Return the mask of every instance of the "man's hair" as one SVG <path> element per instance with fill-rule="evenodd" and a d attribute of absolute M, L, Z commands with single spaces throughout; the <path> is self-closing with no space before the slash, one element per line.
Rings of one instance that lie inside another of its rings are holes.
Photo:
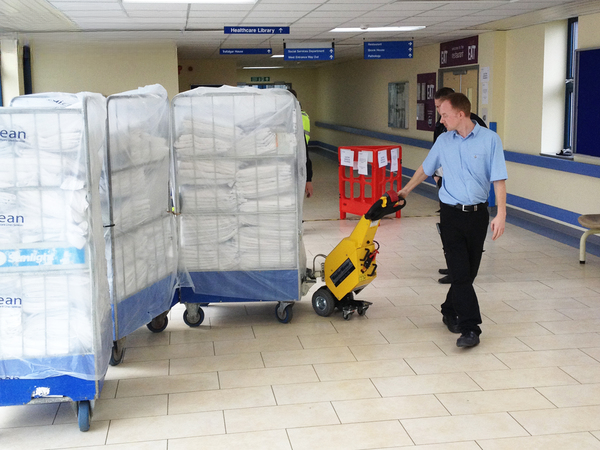
<path fill-rule="evenodd" d="M 447 87 L 441 87 L 434 95 L 434 99 L 439 99 L 444 98 L 454 93 L 454 89 Z"/>
<path fill-rule="evenodd" d="M 454 110 L 460 111 L 464 112 L 465 116 L 470 119 L 471 107 L 471 103 L 468 98 L 464 94 L 460 93 L 453 93 L 444 98 L 444 101 L 448 101 Z"/>

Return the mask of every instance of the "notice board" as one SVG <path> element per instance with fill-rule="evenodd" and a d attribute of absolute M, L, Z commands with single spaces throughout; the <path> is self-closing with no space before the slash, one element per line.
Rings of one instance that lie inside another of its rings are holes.
<path fill-rule="evenodd" d="M 600 122 L 600 48 L 596 49 L 577 50 L 576 55 L 575 103 L 574 153 L 600 157 L 600 144 L 597 129 Z"/>

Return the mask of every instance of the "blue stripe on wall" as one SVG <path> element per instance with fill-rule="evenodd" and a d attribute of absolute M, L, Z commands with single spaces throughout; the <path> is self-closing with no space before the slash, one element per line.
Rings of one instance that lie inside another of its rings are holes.
<path fill-rule="evenodd" d="M 596 165 L 566 160 L 544 156 L 527 154 L 505 150 L 505 157 L 506 161 L 532 166 L 555 170 L 563 172 L 600 178 L 600 165 Z M 352 134 L 370 137 L 377 139 L 427 149 L 431 149 L 432 143 L 428 141 L 416 139 L 385 133 L 366 130 L 347 126 L 335 125 L 316 121 L 315 126 L 336 131 L 346 132 Z M 335 149 L 337 154 L 337 147 L 329 146 Z"/>
<path fill-rule="evenodd" d="M 514 206 L 548 217 L 576 226 L 580 226 L 577 219 L 581 214 L 576 213 L 566 210 L 531 200 L 511 194 L 507 194 L 507 204 Z"/>

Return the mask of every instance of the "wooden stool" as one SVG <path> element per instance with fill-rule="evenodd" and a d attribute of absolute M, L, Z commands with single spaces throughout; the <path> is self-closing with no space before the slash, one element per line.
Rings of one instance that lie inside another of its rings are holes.
<path fill-rule="evenodd" d="M 589 235 L 596 234 L 600 234 L 600 214 L 591 214 L 589 215 L 583 215 L 579 216 L 578 220 L 581 225 L 582 226 L 589 229 L 582 236 L 580 240 L 580 264 L 585 264 L 586 250 L 586 241 Z"/>

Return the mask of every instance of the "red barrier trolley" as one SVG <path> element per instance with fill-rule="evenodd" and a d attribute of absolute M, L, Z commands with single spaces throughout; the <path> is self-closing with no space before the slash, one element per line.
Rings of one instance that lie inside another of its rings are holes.
<path fill-rule="evenodd" d="M 402 176 L 401 172 L 402 150 L 400 145 L 394 146 L 346 146 L 338 148 L 340 200 L 340 218 L 345 220 L 347 212 L 362 216 L 367 212 L 372 204 L 386 192 L 391 189 L 397 191 L 401 189 Z M 359 156 L 361 152 L 365 152 L 362 157 L 367 159 L 367 175 L 359 174 L 358 166 L 359 162 Z M 401 218 L 401 212 L 397 211 L 396 217 Z"/>

